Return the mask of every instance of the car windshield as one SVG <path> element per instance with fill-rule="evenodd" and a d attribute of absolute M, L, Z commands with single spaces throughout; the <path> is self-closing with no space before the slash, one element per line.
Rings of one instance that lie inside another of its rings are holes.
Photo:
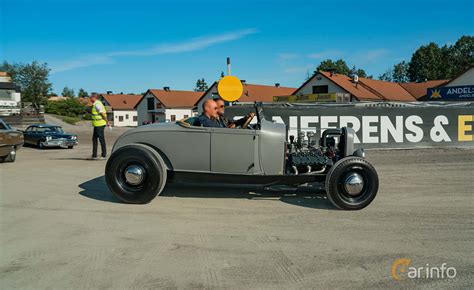
<path fill-rule="evenodd" d="M 37 130 L 37 132 L 42 133 L 47 133 L 45 134 L 52 133 L 63 133 L 63 129 L 60 127 L 38 127 Z"/>
<path fill-rule="evenodd" d="M 8 124 L 2 121 L 0 121 L 0 129 L 3 130 L 10 130 L 11 128 L 12 127 Z"/>

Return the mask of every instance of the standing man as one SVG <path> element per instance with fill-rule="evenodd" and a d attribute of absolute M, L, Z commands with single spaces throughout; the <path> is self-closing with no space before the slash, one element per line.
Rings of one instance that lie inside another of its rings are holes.
<path fill-rule="evenodd" d="M 106 146 L 104 134 L 105 128 L 107 126 L 109 126 L 109 122 L 107 120 L 107 116 L 105 107 L 102 102 L 98 98 L 98 94 L 93 94 L 89 97 L 93 103 L 91 112 L 92 116 L 93 133 L 92 140 L 93 145 L 92 156 L 92 160 L 105 159 L 106 157 Z M 101 153 L 102 153 L 100 158 L 97 157 L 97 143 L 98 139 L 101 145 Z"/>

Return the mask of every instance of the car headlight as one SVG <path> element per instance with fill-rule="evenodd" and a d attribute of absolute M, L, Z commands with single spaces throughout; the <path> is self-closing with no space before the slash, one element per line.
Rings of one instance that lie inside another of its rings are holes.
<path fill-rule="evenodd" d="M 76 140 L 77 138 L 77 136 L 71 136 L 72 141 L 73 140 Z"/>
<path fill-rule="evenodd" d="M 49 141 L 53 138 L 51 136 L 46 136 L 46 141 Z"/>

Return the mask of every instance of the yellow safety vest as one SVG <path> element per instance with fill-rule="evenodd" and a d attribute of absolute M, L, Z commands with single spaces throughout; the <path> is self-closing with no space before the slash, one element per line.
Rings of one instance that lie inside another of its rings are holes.
<path fill-rule="evenodd" d="M 97 113 L 96 106 L 97 104 L 100 105 L 102 111 L 105 112 L 105 108 L 101 101 L 97 100 L 93 103 L 92 108 L 92 124 L 94 127 L 105 126 L 106 124 L 106 120 L 103 119 L 101 114 L 98 111 Z"/>

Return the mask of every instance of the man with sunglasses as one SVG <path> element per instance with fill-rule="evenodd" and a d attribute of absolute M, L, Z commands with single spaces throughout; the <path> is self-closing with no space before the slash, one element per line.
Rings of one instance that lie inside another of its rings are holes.
<path fill-rule="evenodd" d="M 253 118 L 255 115 L 255 112 L 251 112 L 244 117 L 238 120 L 232 121 L 229 120 L 225 115 L 225 102 L 221 99 L 215 99 L 217 106 L 218 120 L 221 127 L 227 128 L 231 128 L 242 127 L 249 118 Z"/>
<path fill-rule="evenodd" d="M 200 116 L 196 118 L 193 124 L 194 126 L 211 127 L 222 127 L 219 121 L 218 110 L 217 105 L 215 101 L 211 99 L 209 99 L 204 102 L 202 106 L 203 110 L 203 112 Z"/>

